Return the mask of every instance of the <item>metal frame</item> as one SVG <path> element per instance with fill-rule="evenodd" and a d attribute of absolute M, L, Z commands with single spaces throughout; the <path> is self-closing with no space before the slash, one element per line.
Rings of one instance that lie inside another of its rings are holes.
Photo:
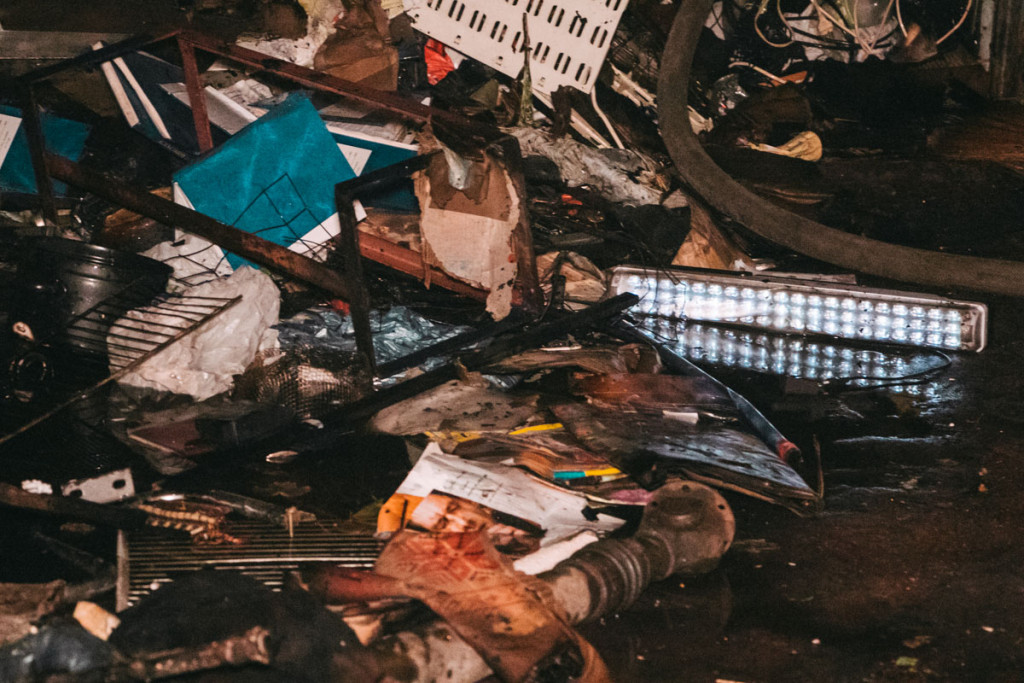
<path fill-rule="evenodd" d="M 486 300 L 487 292 L 465 284 L 424 263 L 419 253 L 353 229 L 344 211 L 340 212 L 343 226 L 340 243 L 352 248 L 342 250 L 350 274 L 344 277 L 316 261 L 219 222 L 204 215 L 87 170 L 68 160 L 46 152 L 32 84 L 70 68 L 97 65 L 126 53 L 173 38 L 181 54 L 187 90 L 200 151 L 206 153 L 213 148 L 212 133 L 195 55 L 196 49 L 214 54 L 315 90 L 347 97 L 428 125 L 457 129 L 460 142 L 483 147 L 502 137 L 497 129 L 470 121 L 450 112 L 433 108 L 394 93 L 382 91 L 275 58 L 192 31 L 183 30 L 152 38 L 140 36 L 27 73 L 7 83 L 20 89 L 29 145 L 44 216 L 49 223 L 56 223 L 57 211 L 51 181 L 51 176 L 164 223 L 171 224 L 208 239 L 255 262 L 321 288 L 348 301 L 358 299 L 352 312 L 357 314 L 368 306 L 361 280 L 360 256 L 470 298 Z M 528 235 L 517 239 L 516 247 L 520 273 L 516 290 L 516 301 L 534 313 L 542 308 L 533 250 Z M 379 177 L 350 181 L 353 187 L 364 188 L 415 169 L 383 169 Z M 361 350 L 374 365 L 367 319 L 357 326 Z"/>
<path fill-rule="evenodd" d="M 160 320 L 151 322 L 122 317 L 126 312 L 135 309 L 135 302 L 119 302 L 116 297 L 103 301 L 81 314 L 69 324 L 68 335 L 76 341 L 102 342 L 108 350 L 110 374 L 91 386 L 72 388 L 69 397 L 5 435 L 0 435 L 0 445 L 27 431 L 81 400 L 85 399 L 128 373 L 171 345 L 199 329 L 238 303 L 241 297 L 227 299 L 184 295 L 163 295 L 140 307 L 148 313 L 160 316 Z M 96 327 L 98 322 L 108 326 L 112 319 L 118 331 L 112 333 Z"/>

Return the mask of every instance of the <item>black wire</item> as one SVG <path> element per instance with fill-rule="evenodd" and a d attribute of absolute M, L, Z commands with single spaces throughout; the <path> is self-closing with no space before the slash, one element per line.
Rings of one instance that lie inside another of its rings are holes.
<path fill-rule="evenodd" d="M 797 41 L 802 45 L 810 45 L 815 47 L 848 48 L 856 46 L 856 43 L 851 39 L 839 39 L 823 37 L 819 35 L 791 26 L 789 28 L 792 33 L 808 37 L 815 39 L 815 41 Z"/>

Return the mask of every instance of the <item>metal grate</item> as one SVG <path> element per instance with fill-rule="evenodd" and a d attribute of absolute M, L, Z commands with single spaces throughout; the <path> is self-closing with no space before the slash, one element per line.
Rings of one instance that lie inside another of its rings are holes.
<path fill-rule="evenodd" d="M 343 533 L 322 523 L 306 523 L 295 525 L 292 537 L 285 527 L 267 522 L 249 520 L 241 521 L 225 520 L 223 532 L 241 540 L 239 544 L 205 545 L 184 537 L 172 536 L 148 530 L 126 534 L 126 564 L 122 562 L 119 580 L 118 605 L 134 604 L 163 584 L 172 582 L 180 574 L 207 569 L 239 571 L 260 581 L 272 589 L 279 590 L 287 573 L 298 569 L 302 563 L 329 562 L 352 568 L 372 568 L 385 542 L 371 536 Z"/>
<path fill-rule="evenodd" d="M 44 350 L 57 366 L 53 380 L 47 388 L 45 400 L 36 400 L 8 407 L 11 416 L 16 418 L 14 429 L 6 418 L 7 434 L 0 436 L 0 445 L 92 395 L 172 344 L 185 337 L 239 302 L 242 298 L 222 298 L 164 294 L 150 301 L 137 299 L 138 294 L 127 290 L 105 300 L 81 314 L 68 324 L 64 342 Z"/>
<path fill-rule="evenodd" d="M 404 5 L 416 29 L 511 77 L 517 77 L 523 67 L 526 44 L 523 27 L 526 21 L 531 51 L 530 73 L 534 92 L 547 96 L 563 85 L 574 87 L 587 94 L 592 90 L 611 43 L 615 30 L 629 0 L 405 0 Z"/>

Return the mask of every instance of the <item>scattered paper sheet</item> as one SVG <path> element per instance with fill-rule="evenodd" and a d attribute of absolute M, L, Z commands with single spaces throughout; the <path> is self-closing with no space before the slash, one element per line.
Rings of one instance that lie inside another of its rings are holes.
<path fill-rule="evenodd" d="M 21 122 L 20 118 L 13 116 L 0 114 L 0 166 L 2 166 L 16 134 Z"/>
<path fill-rule="evenodd" d="M 424 497 L 435 491 L 471 500 L 497 511 L 516 516 L 541 526 L 546 532 L 540 544 L 545 546 L 575 535 L 583 529 L 590 529 L 602 534 L 608 533 L 623 525 L 623 520 L 596 512 L 585 497 L 540 480 L 519 469 L 503 465 L 471 461 L 444 453 L 438 444 L 430 443 L 396 493 Z"/>

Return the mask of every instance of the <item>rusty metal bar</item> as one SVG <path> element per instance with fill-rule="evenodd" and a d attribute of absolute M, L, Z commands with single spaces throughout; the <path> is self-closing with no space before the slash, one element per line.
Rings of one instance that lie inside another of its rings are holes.
<path fill-rule="evenodd" d="M 124 529 L 135 529 L 147 527 L 148 515 L 140 510 L 126 507 L 105 505 L 62 496 L 36 494 L 25 491 L 18 487 L 4 482 L 0 482 L 0 506 L 37 512 L 50 515 Z"/>
<path fill-rule="evenodd" d="M 45 139 L 33 88 L 31 83 L 25 83 L 21 95 L 23 120 L 38 193 L 44 218 L 51 226 L 55 226 L 57 222 L 57 211 L 54 192 L 51 180 L 47 172 L 44 158 L 45 152 Z"/>
<path fill-rule="evenodd" d="M 351 192 L 346 190 L 345 183 L 340 183 L 335 186 L 335 197 L 338 213 L 340 229 L 337 243 L 342 259 L 344 274 L 350 294 L 348 302 L 349 304 L 357 350 L 365 359 L 372 374 L 376 374 L 377 368 L 369 317 L 370 309 L 370 300 L 363 273 L 359 239 L 359 232 Z"/>
<path fill-rule="evenodd" d="M 339 95 L 422 122 L 444 122 L 480 137 L 482 143 L 499 137 L 500 133 L 496 128 L 472 122 L 458 114 L 430 107 L 398 94 L 373 88 L 275 58 L 192 31 L 185 31 L 179 39 L 188 42 L 194 47 L 279 76 L 306 87 Z"/>
<path fill-rule="evenodd" d="M 397 245 L 382 238 L 360 232 L 360 251 L 364 257 L 423 281 L 429 277 L 429 282 L 457 294 L 482 301 L 487 300 L 488 292 L 471 286 L 446 274 L 441 270 L 424 264 L 420 253 Z"/>
<path fill-rule="evenodd" d="M 193 46 L 184 35 L 178 34 L 177 41 L 182 60 L 187 92 L 192 112 L 198 144 L 200 152 L 207 152 L 213 148 L 212 134 L 206 104 L 204 89 L 199 74 Z"/>
<path fill-rule="evenodd" d="M 341 274 L 316 261 L 180 205 L 113 180 L 100 173 L 90 171 L 63 157 L 47 153 L 46 162 L 50 174 L 56 178 L 167 225 L 173 225 L 209 240 L 249 260 L 318 287 L 344 300 L 350 299 L 347 284 Z M 429 272 L 431 282 L 454 293 L 478 300 L 486 300 L 487 292 L 470 286 L 424 264 L 419 253 L 366 233 L 360 233 L 360 251 L 364 257 L 424 281 Z"/>
<path fill-rule="evenodd" d="M 209 240 L 249 260 L 318 287 L 344 300 L 350 300 L 347 284 L 341 274 L 316 261 L 180 205 L 116 181 L 57 155 L 46 154 L 46 163 L 50 174 L 56 178 L 167 225 L 173 225 Z M 424 281 L 429 273 L 431 283 L 457 294 L 478 300 L 486 300 L 487 292 L 473 287 L 424 264 L 419 253 L 366 233 L 359 233 L 361 256 Z"/>
<path fill-rule="evenodd" d="M 341 255 L 351 297 L 349 301 L 357 349 L 367 360 L 372 373 L 376 374 L 376 362 L 369 319 L 370 302 L 364 279 L 361 258 L 359 232 L 353 203 L 360 193 L 388 187 L 399 181 L 409 177 L 413 172 L 425 168 L 433 154 L 414 157 L 410 159 L 340 183 L 335 184 L 335 196 L 340 228 L 337 244 Z"/>
<path fill-rule="evenodd" d="M 530 313 L 538 314 L 544 309 L 544 296 L 540 286 L 530 224 L 529 211 L 520 145 L 516 137 L 508 136 L 494 145 L 499 149 L 507 171 L 520 200 L 519 219 L 513 231 L 512 240 L 517 266 L 517 275 L 515 283 L 515 292 L 521 301 L 522 306 Z"/>
<path fill-rule="evenodd" d="M 382 91 L 307 68 L 192 31 L 185 31 L 179 37 L 179 44 L 189 43 L 194 47 L 285 78 L 306 87 L 341 95 L 404 115 L 415 120 L 426 122 L 433 116 L 443 115 L 450 118 L 452 114 L 423 105 L 408 98 L 390 92 Z"/>
<path fill-rule="evenodd" d="M 54 177 L 115 203 L 152 218 L 164 224 L 175 226 L 209 240 L 228 250 L 254 262 L 320 288 L 347 301 L 349 294 L 346 283 L 339 273 L 308 257 L 298 254 L 255 235 L 243 231 L 173 202 L 115 181 L 101 174 L 90 171 L 64 157 L 48 154 L 46 158 L 47 167 Z"/>
<path fill-rule="evenodd" d="M 156 36 L 134 36 L 94 51 L 89 50 L 78 56 L 36 69 L 11 79 L 13 82 L 30 83 L 39 81 L 74 67 L 88 67 L 105 62 L 155 43 L 163 41 L 176 35 L 181 31 L 176 30 Z"/>
<path fill-rule="evenodd" d="M 194 647 L 184 647 L 156 653 L 147 653 L 131 661 L 127 667 L 132 677 L 141 680 L 155 680 L 215 669 L 228 666 L 237 667 L 248 664 L 270 664 L 271 658 L 269 644 L 272 634 L 263 626 L 255 626 L 242 634 Z"/>

